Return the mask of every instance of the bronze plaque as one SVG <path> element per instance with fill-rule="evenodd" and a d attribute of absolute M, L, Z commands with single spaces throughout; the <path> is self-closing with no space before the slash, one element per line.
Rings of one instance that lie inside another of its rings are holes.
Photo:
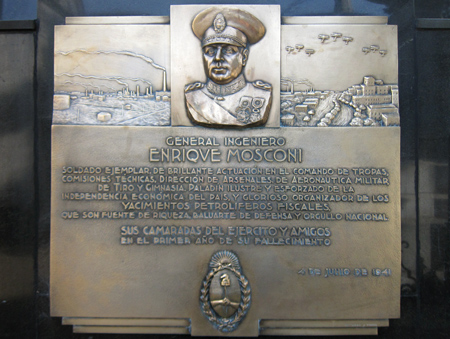
<path fill-rule="evenodd" d="M 379 326 L 388 326 L 388 318 L 399 318 L 400 286 L 400 134 L 398 108 L 396 28 L 379 18 L 324 18 L 280 17 L 279 6 L 172 6 L 170 25 L 162 17 L 111 18 L 95 26 L 95 18 L 72 18 L 56 29 L 54 117 L 52 135 L 51 290 L 51 315 L 60 317 L 77 332 L 100 333 L 156 333 L 216 336 L 376 334 Z"/>

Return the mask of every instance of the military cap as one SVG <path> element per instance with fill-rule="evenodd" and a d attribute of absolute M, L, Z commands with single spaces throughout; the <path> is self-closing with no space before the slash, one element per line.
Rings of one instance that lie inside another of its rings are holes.
<path fill-rule="evenodd" d="M 194 19 L 192 23 L 192 29 L 194 33 L 202 42 L 202 47 L 208 45 L 216 43 L 224 43 L 244 47 L 248 44 L 254 44 L 261 40 L 265 34 L 265 28 L 261 21 L 251 14 L 243 10 L 235 8 L 227 8 L 211 7 L 199 13 Z"/>

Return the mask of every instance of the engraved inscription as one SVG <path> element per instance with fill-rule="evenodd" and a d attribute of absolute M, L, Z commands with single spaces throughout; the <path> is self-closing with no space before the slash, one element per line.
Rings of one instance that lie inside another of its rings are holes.
<path fill-rule="evenodd" d="M 120 227 L 120 243 L 123 245 L 211 245 L 215 244 L 226 245 L 281 246 L 331 246 L 332 230 L 328 227 L 299 227 L 279 226 L 275 227 L 263 226 L 230 226 L 226 227 L 218 226 L 172 226 L 150 225 L 143 226 L 135 225 L 124 225 Z"/>
<path fill-rule="evenodd" d="M 327 267 L 323 268 L 311 267 L 306 268 L 301 268 L 297 273 L 302 276 L 317 277 L 329 278 L 338 277 L 370 277 L 368 276 L 377 277 L 392 277 L 392 269 L 388 268 L 374 268 L 370 269 L 364 268 L 355 268 L 343 267 L 337 268 Z"/>
<path fill-rule="evenodd" d="M 155 166 L 142 167 L 128 166 L 62 166 L 61 179 L 64 189 L 60 196 L 73 208 L 60 214 L 63 219 L 148 219 L 165 220 L 194 219 L 281 220 L 298 220 L 306 225 L 310 222 L 322 221 L 326 223 L 335 221 L 356 222 L 386 222 L 391 219 L 386 209 L 390 203 L 390 176 L 388 168 L 370 167 L 302 167 L 303 153 L 300 148 L 290 148 L 285 138 L 275 137 L 240 138 L 188 137 L 169 136 L 165 140 L 166 148 L 150 148 L 150 163 Z M 97 201 L 99 209 L 86 209 L 88 201 Z M 260 163 L 269 164 L 269 167 L 252 166 Z M 232 165 L 245 162 L 244 166 L 236 167 Z M 185 164 L 181 167 L 174 167 L 178 164 Z"/>
<path fill-rule="evenodd" d="M 146 213 L 134 213 L 132 218 L 153 219 L 237 219 L 265 219 L 288 220 L 292 219 L 313 220 L 380 221 L 389 221 L 387 213 L 375 213 L 366 210 L 366 206 L 389 204 L 389 171 L 384 168 L 312 168 L 297 167 L 291 168 L 277 167 L 263 168 L 245 167 L 241 168 L 219 167 L 186 168 L 166 167 L 85 167 L 69 166 L 62 168 L 62 180 L 68 190 L 60 194 L 62 200 L 77 201 L 116 201 L 121 211 L 140 212 Z M 361 211 L 346 214 L 341 208 L 342 204 L 361 205 Z M 110 215 L 99 212 L 96 214 L 80 213 L 83 219 L 106 218 Z M 71 184 L 87 186 L 85 191 L 71 191 Z M 378 188 L 375 193 L 368 193 L 369 187 L 373 192 L 373 187 Z"/>

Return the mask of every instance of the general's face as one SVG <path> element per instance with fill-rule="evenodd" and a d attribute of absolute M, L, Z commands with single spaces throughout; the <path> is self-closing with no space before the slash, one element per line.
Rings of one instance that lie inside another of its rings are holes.
<path fill-rule="evenodd" d="M 246 63 L 248 55 L 248 49 L 245 48 L 227 44 L 214 44 L 203 47 L 203 60 L 205 72 L 210 79 L 216 83 L 221 85 L 229 83 L 238 77 L 241 73 Z"/>

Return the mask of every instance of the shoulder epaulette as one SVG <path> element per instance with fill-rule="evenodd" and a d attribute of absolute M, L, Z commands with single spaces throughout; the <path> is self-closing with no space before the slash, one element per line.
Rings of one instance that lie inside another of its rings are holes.
<path fill-rule="evenodd" d="M 185 87 L 185 93 L 196 90 L 201 89 L 203 88 L 205 84 L 200 82 L 194 82 L 196 83 L 187 84 Z"/>
<path fill-rule="evenodd" d="M 252 83 L 254 87 L 265 90 L 270 91 L 272 89 L 272 85 L 268 83 L 261 80 L 257 80 Z"/>

